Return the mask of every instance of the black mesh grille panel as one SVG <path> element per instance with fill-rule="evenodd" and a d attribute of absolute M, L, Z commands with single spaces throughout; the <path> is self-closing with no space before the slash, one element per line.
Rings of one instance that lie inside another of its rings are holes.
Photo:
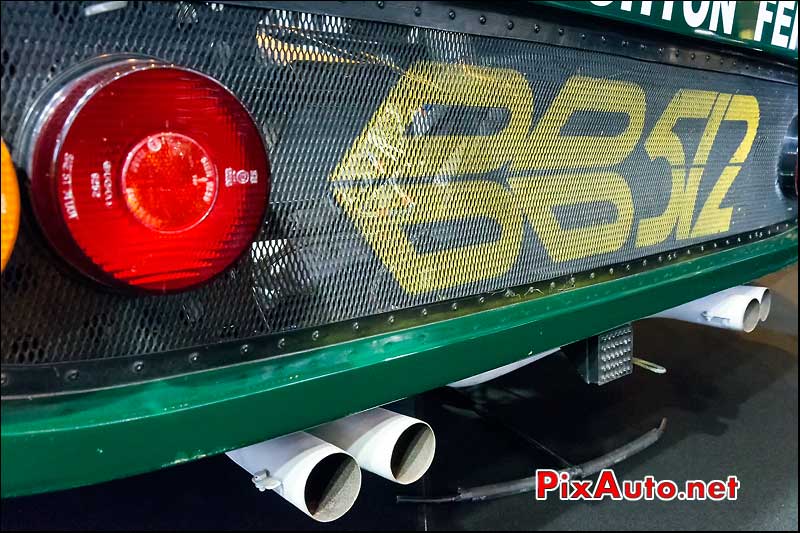
<path fill-rule="evenodd" d="M 796 217 L 796 203 L 786 199 L 774 185 L 779 146 L 797 107 L 797 86 L 750 77 L 690 69 L 550 45 L 279 10 L 204 3 L 129 2 L 121 9 L 93 14 L 92 3 L 2 3 L 2 135 L 12 148 L 27 108 L 50 80 L 66 69 L 102 54 L 138 53 L 201 71 L 226 85 L 245 104 L 262 130 L 271 159 L 272 187 L 267 219 L 251 253 L 223 276 L 198 290 L 163 296 L 113 294 L 82 279 L 56 258 L 37 230 L 31 211 L 25 208 L 20 236 L 2 279 L 2 364 L 25 365 L 151 354 L 311 327 L 518 286 L 649 256 L 691 244 L 750 231 Z M 664 213 L 674 192 L 672 171 L 689 172 L 697 170 L 696 203 L 675 227 Z M 706 118 L 681 119 L 659 130 L 659 121 L 681 91 L 697 106 L 707 106 Z M 671 164 L 662 153 L 674 136 L 685 150 L 685 165 Z M 723 191 L 718 185 L 727 167 L 736 167 L 734 178 Z M 720 124 L 712 137 L 703 136 L 715 116 Z M 735 161 L 737 151 L 746 144 L 743 161 Z"/>

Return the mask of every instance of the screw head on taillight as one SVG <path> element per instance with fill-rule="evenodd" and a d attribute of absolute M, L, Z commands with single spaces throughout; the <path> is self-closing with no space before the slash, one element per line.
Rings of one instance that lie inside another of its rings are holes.
<path fill-rule="evenodd" d="M 27 159 L 32 202 L 37 219 L 54 248 L 80 272 L 106 285 L 160 292 L 183 290 L 207 281 L 227 268 L 249 247 L 262 222 L 268 199 L 269 171 L 268 160 L 260 132 L 243 105 L 223 85 L 197 72 L 152 61 L 134 59 L 108 62 L 65 81 L 40 104 L 41 113 L 29 130 Z"/>

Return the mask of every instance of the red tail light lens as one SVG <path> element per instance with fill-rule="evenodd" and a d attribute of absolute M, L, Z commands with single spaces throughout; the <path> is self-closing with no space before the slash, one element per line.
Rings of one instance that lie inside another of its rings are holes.
<path fill-rule="evenodd" d="M 229 267 L 250 245 L 262 221 L 268 198 L 269 166 L 260 132 L 243 106 L 225 87 L 205 76 L 189 70 L 138 60 L 132 60 L 97 68 L 68 83 L 48 100 L 32 136 L 29 162 L 33 205 L 38 219 L 52 245 L 77 269 L 98 281 L 113 286 L 130 286 L 154 292 L 178 291 L 206 281 Z"/>

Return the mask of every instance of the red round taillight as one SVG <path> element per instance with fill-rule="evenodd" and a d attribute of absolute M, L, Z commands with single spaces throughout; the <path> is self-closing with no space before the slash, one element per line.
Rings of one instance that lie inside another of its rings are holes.
<path fill-rule="evenodd" d="M 206 281 L 229 267 L 250 245 L 262 222 L 268 199 L 269 166 L 260 132 L 241 103 L 224 87 L 208 77 L 189 70 L 143 60 L 125 60 L 96 68 L 76 77 L 51 94 L 30 133 L 28 165 L 34 210 L 48 240 L 75 268 L 98 281 L 113 286 L 128 286 L 156 292 L 179 291 Z"/>

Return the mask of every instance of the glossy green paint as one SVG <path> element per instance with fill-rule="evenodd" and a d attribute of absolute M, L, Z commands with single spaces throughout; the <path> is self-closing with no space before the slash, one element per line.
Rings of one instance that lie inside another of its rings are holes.
<path fill-rule="evenodd" d="M 170 379 L 114 389 L 48 399 L 19 400 L 2 402 L 2 495 L 6 497 L 67 488 L 140 473 L 207 456 L 300 429 L 427 390 L 518 360 L 532 353 L 583 338 L 698 297 L 773 272 L 797 260 L 798 233 L 796 227 L 785 234 L 626 277 L 496 309 L 287 356 Z"/>
<path fill-rule="evenodd" d="M 542 1 L 546 4 L 570 11 L 599 16 L 607 19 L 651 27 L 686 36 L 756 51 L 766 52 L 781 58 L 797 61 L 798 55 L 797 46 L 792 50 L 783 47 L 775 46 L 771 43 L 776 19 L 777 2 L 740 1 L 736 3 L 736 8 L 732 31 L 729 35 L 723 31 L 722 24 L 718 24 L 716 31 L 710 31 L 711 9 L 703 22 L 696 28 L 688 25 L 682 12 L 683 2 L 674 2 L 670 20 L 663 20 L 664 2 L 623 2 L 619 1 L 607 2 L 575 1 Z M 755 40 L 760 3 L 768 4 L 765 8 L 772 14 L 772 22 L 764 22 L 761 40 Z M 787 37 L 791 34 L 792 24 L 797 16 L 797 2 L 793 10 L 786 9 L 783 13 L 791 18 L 788 26 L 780 29 L 781 33 Z M 651 4 L 650 16 L 643 14 L 642 4 Z M 700 2 L 685 2 L 697 10 L 701 9 Z M 630 5 L 630 11 L 623 10 L 623 4 Z M 609 23 L 609 29 L 613 31 L 614 25 Z M 710 1 L 701 4 L 712 4 Z"/>

